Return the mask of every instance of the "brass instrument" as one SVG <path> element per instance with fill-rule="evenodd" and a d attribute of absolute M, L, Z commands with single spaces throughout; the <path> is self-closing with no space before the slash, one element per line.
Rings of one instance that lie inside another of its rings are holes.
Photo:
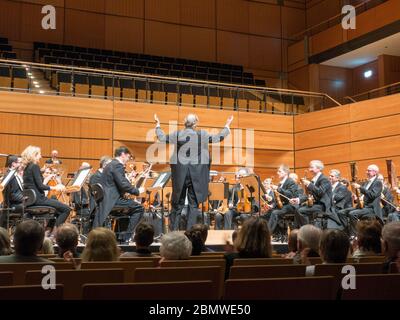
<path fill-rule="evenodd" d="M 314 205 L 314 201 L 315 201 L 314 197 L 310 191 L 309 191 L 307 186 L 303 183 L 305 193 L 307 197 L 307 198 L 306 202 L 305 202 L 308 207 L 312 207 Z M 302 181 L 307 180 L 307 170 L 305 170 L 305 174 L 303 178 L 301 179 Z"/>
<path fill-rule="evenodd" d="M 352 184 L 353 193 L 355 194 L 355 195 L 357 199 L 355 200 L 356 206 L 359 209 L 363 209 L 364 207 L 364 203 L 363 196 L 361 193 L 360 188 L 354 188 Z M 357 183 L 357 178 L 358 170 L 357 166 L 355 162 L 351 162 L 350 164 L 351 176 L 351 182 L 353 183 Z"/>

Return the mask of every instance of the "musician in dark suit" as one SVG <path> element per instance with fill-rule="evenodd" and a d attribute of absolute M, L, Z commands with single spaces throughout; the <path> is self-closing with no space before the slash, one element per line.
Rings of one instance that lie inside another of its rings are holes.
<path fill-rule="evenodd" d="M 34 191 L 36 195 L 36 201 L 33 205 L 42 206 L 48 206 L 56 209 L 56 227 L 60 226 L 61 224 L 65 222 L 69 215 L 71 208 L 58 200 L 52 199 L 48 199 L 45 195 L 45 191 L 55 190 L 56 191 L 61 192 L 65 190 L 65 186 L 60 184 L 53 186 L 44 185 L 42 176 L 38 164 L 41 157 L 41 151 L 39 147 L 29 146 L 21 153 L 22 163 L 24 167 L 23 182 L 24 180 L 24 189 L 30 189 Z M 55 229 L 53 229 L 53 233 L 55 233 Z"/>
<path fill-rule="evenodd" d="M 116 157 L 103 169 L 100 183 L 103 187 L 104 191 L 104 199 L 100 202 L 98 212 L 96 212 L 93 225 L 94 228 L 103 226 L 107 217 L 114 207 L 125 207 L 129 208 L 128 214 L 130 217 L 129 224 L 127 230 L 120 235 L 120 241 L 129 242 L 136 226 L 138 224 L 142 217 L 144 210 L 142 205 L 131 199 L 123 198 L 126 193 L 137 196 L 144 190 L 140 190 L 134 187 L 125 176 L 125 165 L 132 157 L 128 147 L 121 146 L 115 150 L 114 156 Z"/>
<path fill-rule="evenodd" d="M 384 217 L 388 217 L 390 213 L 395 212 L 396 210 L 395 206 L 390 204 L 394 204 L 394 198 L 390 188 L 385 182 L 382 174 L 378 174 L 378 178 L 382 183 L 383 184 L 382 199 L 381 204 L 382 202 L 382 212 Z"/>
<path fill-rule="evenodd" d="M 51 158 L 47 159 L 45 163 L 47 164 L 51 164 L 60 165 L 62 164 L 62 162 L 58 157 L 58 152 L 57 150 L 53 150 L 51 153 Z"/>
<path fill-rule="evenodd" d="M 240 178 L 248 175 L 249 173 L 248 168 L 242 168 L 237 171 L 235 176 L 236 180 L 236 184 L 232 186 L 229 190 L 228 206 L 228 210 L 224 216 L 224 230 L 234 230 L 237 226 L 237 222 L 236 224 L 238 218 L 243 221 L 251 214 L 247 213 L 241 213 L 237 210 L 237 206 L 239 202 L 240 198 L 240 193 L 243 187 L 240 183 Z"/>
<path fill-rule="evenodd" d="M 310 223 L 310 217 L 312 217 L 319 213 L 325 213 L 330 209 L 332 200 L 332 189 L 331 184 L 327 177 L 323 175 L 322 170 L 323 172 L 324 167 L 323 163 L 319 160 L 314 160 L 310 162 L 309 169 L 313 176 L 312 180 L 302 179 L 302 181 L 309 193 L 313 196 L 314 204 L 310 207 L 306 205 L 300 206 L 295 216 L 295 219 L 298 225 L 302 226 Z M 301 204 L 307 202 L 307 195 L 303 195 L 305 196 L 295 198 L 291 200 L 291 204 Z"/>
<path fill-rule="evenodd" d="M 268 225 L 272 236 L 276 231 L 276 229 L 279 223 L 284 217 L 287 214 L 291 214 L 295 212 L 295 209 L 288 199 L 296 198 L 298 196 L 297 191 L 297 186 L 295 182 L 288 176 L 290 171 L 289 167 L 285 165 L 281 165 L 278 169 L 277 173 L 280 180 L 279 185 L 271 185 L 272 189 L 279 193 L 279 197 L 283 205 L 281 209 L 276 207 L 270 214 Z M 285 197 L 280 196 L 281 195 Z"/>
<path fill-rule="evenodd" d="M 176 131 L 169 135 L 165 135 L 160 126 L 160 122 L 156 114 L 155 116 L 156 126 L 156 134 L 159 141 L 165 143 L 176 144 L 170 163 L 172 178 L 172 209 L 170 215 L 170 226 L 172 230 L 177 230 L 179 225 L 179 217 L 185 204 L 185 198 L 187 193 L 189 209 L 188 226 L 191 220 L 196 224 L 201 216 L 198 208 L 201 203 L 205 202 L 208 196 L 208 192 L 209 174 L 211 162 L 209 151 L 209 144 L 221 142 L 230 132 L 229 127 L 234 117 L 230 117 L 227 121 L 224 128 L 217 135 L 210 135 L 206 130 L 196 130 L 199 121 L 197 116 L 193 114 L 189 114 L 185 119 L 185 129 Z"/>
<path fill-rule="evenodd" d="M 4 203 L 5 208 L 11 208 L 13 213 L 21 213 L 23 209 L 22 210 L 23 196 L 23 191 L 22 170 L 20 170 L 21 164 L 21 158 L 13 155 L 7 158 L 7 162 L 6 164 L 8 169 L 5 175 L 6 175 L 12 170 L 16 170 L 15 174 L 14 174 L 3 191 Z M 9 214 L 5 211 L 0 214 L 0 226 L 6 228 L 7 220 L 7 214 Z"/>
<path fill-rule="evenodd" d="M 352 183 L 354 188 L 359 188 L 361 193 L 363 196 L 364 208 L 360 209 L 354 209 L 349 212 L 350 224 L 352 234 L 355 234 L 355 226 L 357 222 L 360 218 L 369 217 L 374 217 L 383 222 L 383 217 L 381 205 L 381 195 L 383 190 L 383 186 L 382 182 L 378 179 L 379 167 L 375 164 L 368 166 L 366 174 L 367 173 L 368 181 L 362 185 L 362 186 L 356 183 Z"/>
<path fill-rule="evenodd" d="M 341 210 L 347 209 L 352 207 L 352 193 L 345 185 L 341 183 L 341 174 L 338 169 L 331 170 L 329 175 L 329 179 L 332 185 L 332 204 L 331 209 L 329 213 L 328 226 L 326 227 L 333 229 L 338 229 L 343 230 L 347 224 L 343 219 L 343 216 L 339 213 L 343 211 Z"/>

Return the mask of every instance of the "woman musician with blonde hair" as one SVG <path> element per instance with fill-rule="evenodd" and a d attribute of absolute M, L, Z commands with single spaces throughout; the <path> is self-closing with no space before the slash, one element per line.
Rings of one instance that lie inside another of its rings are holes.
<path fill-rule="evenodd" d="M 65 190 L 65 186 L 59 184 L 55 186 L 50 186 L 43 184 L 43 178 L 40 171 L 39 162 L 41 158 L 41 148 L 34 146 L 28 146 L 21 154 L 24 171 L 23 179 L 24 183 L 24 189 L 30 189 L 34 191 L 36 195 L 36 201 L 33 205 L 53 207 L 56 211 L 56 227 L 57 227 L 65 222 L 71 210 L 68 206 L 55 199 L 48 199 L 45 195 L 45 191 L 55 190 L 56 191 L 61 191 Z M 53 234 L 55 231 L 53 228 Z"/>

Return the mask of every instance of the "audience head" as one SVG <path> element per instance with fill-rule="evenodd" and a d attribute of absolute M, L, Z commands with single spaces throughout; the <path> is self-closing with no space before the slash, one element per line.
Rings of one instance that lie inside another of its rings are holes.
<path fill-rule="evenodd" d="M 160 254 L 164 259 L 169 260 L 180 260 L 189 259 L 192 251 L 192 243 L 183 233 L 176 231 L 170 232 L 164 235 L 161 239 Z"/>
<path fill-rule="evenodd" d="M 45 234 L 44 229 L 37 221 L 33 220 L 25 220 L 19 224 L 16 228 L 14 235 L 14 242 L 15 254 L 23 256 L 35 256 L 40 249 L 42 248 Z"/>
<path fill-rule="evenodd" d="M 395 221 L 397 222 L 392 222 L 387 224 L 383 227 L 382 234 L 382 251 L 385 255 L 386 257 L 390 259 L 398 257 L 400 253 L 400 221 Z"/>
<path fill-rule="evenodd" d="M 52 240 L 49 238 L 45 237 L 43 243 L 42 247 L 40 251 L 41 254 L 54 254 L 54 249 Z"/>
<path fill-rule="evenodd" d="M 315 253 L 318 254 L 319 250 L 319 246 L 321 235 L 322 230 L 312 225 L 308 224 L 309 225 L 305 225 L 300 228 L 297 237 L 297 247 L 299 252 L 303 251 L 303 250 L 308 248 Z"/>
<path fill-rule="evenodd" d="M 137 226 L 135 230 L 134 238 L 134 242 L 135 242 L 137 248 L 147 248 L 153 243 L 154 239 L 154 227 L 148 223 L 144 222 L 140 222 Z"/>
<path fill-rule="evenodd" d="M 9 235 L 6 229 L 0 227 L 0 256 L 6 255 L 10 255 L 12 252 L 11 248 Z"/>
<path fill-rule="evenodd" d="M 64 223 L 64 224 L 59 227 L 58 227 L 56 235 L 56 242 L 59 248 L 59 252 L 58 255 L 63 258 L 63 254 L 67 251 L 75 252 L 79 239 L 79 232 L 76 226 L 72 224 L 68 223 Z"/>
<path fill-rule="evenodd" d="M 41 158 L 41 149 L 38 147 L 29 145 L 21 154 L 22 162 L 25 167 L 30 163 L 35 163 L 35 164 L 39 163 L 39 162 Z"/>
<path fill-rule="evenodd" d="M 320 245 L 320 255 L 324 263 L 345 263 L 348 255 L 350 246 L 350 242 L 349 238 L 346 233 L 340 230 L 328 229 L 323 231 L 321 238 Z"/>
<path fill-rule="evenodd" d="M 299 229 L 293 229 L 292 231 L 291 229 L 288 240 L 288 244 L 289 252 L 297 252 L 297 242 Z"/>
<path fill-rule="evenodd" d="M 120 251 L 117 244 L 116 238 L 114 232 L 109 229 L 105 228 L 96 228 L 91 231 L 88 235 L 86 246 L 82 254 L 82 262 L 93 261 L 116 261 L 119 259 Z"/>
<path fill-rule="evenodd" d="M 357 227 L 357 245 L 360 250 L 365 251 L 373 252 L 377 254 L 381 254 L 381 244 L 382 226 L 377 220 L 371 221 L 366 220 L 362 220 L 357 223 L 356 229 Z"/>
<path fill-rule="evenodd" d="M 191 231 L 199 231 L 201 233 L 201 237 L 204 244 L 205 244 L 206 241 L 208 236 L 208 226 L 204 224 L 196 224 L 192 226 Z"/>
<path fill-rule="evenodd" d="M 271 236 L 269 231 L 267 222 L 263 219 L 255 218 L 250 218 L 243 223 L 243 224 L 234 243 L 236 249 L 239 253 L 240 256 L 254 258 L 268 258 L 272 256 Z"/>
<path fill-rule="evenodd" d="M 191 228 L 190 230 L 185 232 L 185 234 L 191 242 L 192 244 L 192 250 L 191 255 L 200 255 L 201 253 L 204 249 L 204 243 L 201 231 L 199 229 L 195 229 Z"/>

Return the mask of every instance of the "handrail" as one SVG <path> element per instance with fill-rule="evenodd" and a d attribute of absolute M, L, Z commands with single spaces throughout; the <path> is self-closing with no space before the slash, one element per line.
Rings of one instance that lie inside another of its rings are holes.
<path fill-rule="evenodd" d="M 361 96 L 370 94 L 381 90 L 400 85 L 400 82 L 396 82 L 389 85 L 387 85 L 377 88 L 364 92 L 358 94 L 351 97 L 349 98 L 353 98 Z"/>
<path fill-rule="evenodd" d="M 79 67 L 59 65 L 51 64 L 52 65 L 47 64 L 15 60 L 10 60 L 0 59 L 0 63 L 9 64 L 17 64 L 23 66 L 28 66 L 40 68 L 55 69 L 65 69 L 73 71 L 71 72 L 77 71 L 93 73 L 109 74 L 115 76 L 121 76 L 134 77 L 167 81 L 181 82 L 205 85 L 230 87 L 232 88 L 265 91 L 302 96 L 315 97 L 324 97 L 334 102 L 337 106 L 341 106 L 340 103 L 325 93 L 285 89 L 255 86 L 220 82 L 209 81 L 205 81 L 194 79 L 183 78 L 167 77 L 163 76 L 142 74 L 131 72 L 115 71 L 111 71 L 104 69 L 100 69 Z"/>
<path fill-rule="evenodd" d="M 308 34 L 311 30 L 316 29 L 321 26 L 325 24 L 328 24 L 332 21 L 339 18 L 344 14 L 340 13 L 321 22 L 298 33 L 297 33 L 290 37 L 292 40 L 297 41 L 304 36 Z M 376 1 L 379 3 L 375 6 L 382 4 L 382 3 L 388 1 L 386 0 L 363 0 L 365 1 L 355 6 L 354 6 L 356 10 L 356 13 L 359 8 L 364 6 L 368 3 L 372 1 Z M 318 32 L 322 32 L 324 30 L 322 30 Z"/>

